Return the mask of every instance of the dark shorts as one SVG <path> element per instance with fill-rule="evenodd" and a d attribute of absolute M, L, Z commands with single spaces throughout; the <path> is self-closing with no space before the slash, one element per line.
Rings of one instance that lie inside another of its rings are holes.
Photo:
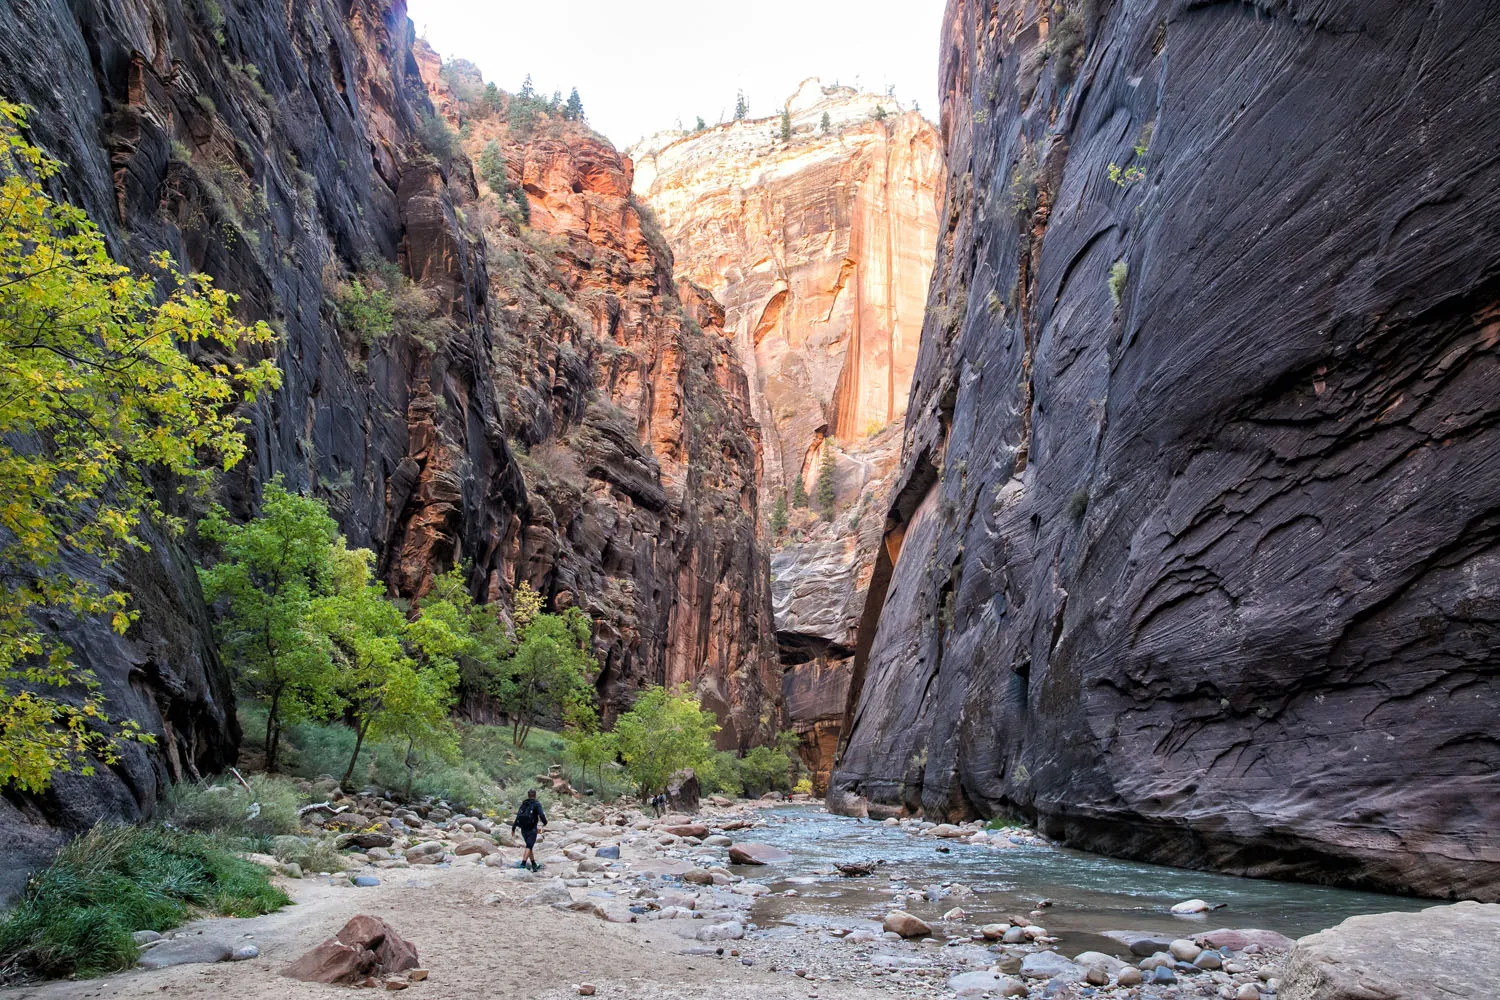
<path fill-rule="evenodd" d="M 532 827 L 530 828 L 522 827 L 520 828 L 526 847 L 530 849 L 534 847 L 538 832 L 538 827 Z"/>

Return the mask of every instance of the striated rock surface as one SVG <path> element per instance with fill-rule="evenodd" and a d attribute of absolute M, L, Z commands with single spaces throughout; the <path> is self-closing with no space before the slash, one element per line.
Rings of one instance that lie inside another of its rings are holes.
<path fill-rule="evenodd" d="M 950 185 L 896 488 L 858 642 L 846 749 L 832 781 L 834 805 L 952 817 L 1018 810 L 1073 846 L 1153 861 L 1427 894 L 1500 898 L 1500 745 L 1495 647 L 1500 638 L 1500 453 L 1494 428 L 1500 417 L 1500 166 L 1479 152 L 1500 143 L 1493 58 L 1500 22 L 1482 1 L 1413 5 L 1393 1 L 1083 4 L 951 0 L 944 19 L 942 87 Z"/>
<path fill-rule="evenodd" d="M 844 705 L 849 659 L 881 528 L 884 499 L 894 467 L 934 253 L 943 163 L 936 128 L 890 99 L 807 80 L 785 106 L 792 136 L 782 135 L 782 118 L 727 123 L 696 133 L 666 132 L 636 146 L 635 192 L 651 206 L 675 255 L 678 274 L 703 286 L 724 304 L 726 329 L 748 374 L 753 411 L 764 443 L 761 513 L 768 520 L 779 496 L 788 504 L 789 528 L 776 542 L 772 575 L 789 723 L 804 736 L 804 755 L 820 789 L 825 785 Z M 831 520 L 792 503 L 797 481 L 812 495 L 821 474 L 824 448 L 832 449 L 837 490 Z"/>

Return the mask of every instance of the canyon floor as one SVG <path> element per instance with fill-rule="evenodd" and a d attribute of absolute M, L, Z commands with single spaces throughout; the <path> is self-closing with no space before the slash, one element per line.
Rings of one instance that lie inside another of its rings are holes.
<path fill-rule="evenodd" d="M 350 987 L 293 981 L 281 971 L 359 913 L 382 918 L 416 947 L 425 979 L 394 976 L 379 985 L 421 998 L 506 997 L 607 997 L 837 998 L 862 996 L 1197 997 L 1257 1000 L 1275 996 L 1290 939 L 1269 931 L 1222 931 L 1214 913 L 1196 922 L 1171 916 L 1147 867 L 1058 851 L 1025 830 L 864 822 L 836 835 L 846 821 L 809 806 L 794 810 L 743 804 L 657 820 L 629 811 L 556 819 L 537 847 L 546 867 L 538 874 L 517 869 L 518 850 L 477 839 L 488 823 L 457 816 L 435 824 L 419 820 L 389 848 L 351 855 L 356 867 L 345 873 L 280 879 L 296 903 L 272 915 L 247 919 L 208 919 L 182 927 L 144 955 L 256 946 L 254 958 L 133 971 L 95 980 L 43 984 L 0 991 L 7 1000 L 145 996 L 326 997 Z M 1371 911 L 1391 898 L 1179 872 L 1173 887 L 1198 886 L 1225 900 L 1230 917 L 1279 914 L 1293 932 L 1338 922 L 1341 913 Z M 999 892 L 996 882 L 1014 878 L 1019 863 L 1091 872 L 1094 911 L 1081 896 L 1060 895 L 1022 917 L 1012 912 L 1051 886 L 1038 874 Z M 1098 898 L 1103 880 L 1150 899 L 1134 917 L 1136 939 L 1151 943 L 1132 955 L 1130 934 L 1111 939 L 1101 931 L 1114 917 Z M 867 878 L 839 879 L 831 858 L 865 859 L 882 850 L 890 859 Z M 935 865 L 962 857 L 971 877 L 931 883 Z M 921 933 L 908 939 L 891 932 L 891 912 L 910 912 Z M 730 863 L 730 845 L 768 859 L 765 866 Z M 1259 912 L 1236 898 L 1234 882 L 1258 895 Z"/>

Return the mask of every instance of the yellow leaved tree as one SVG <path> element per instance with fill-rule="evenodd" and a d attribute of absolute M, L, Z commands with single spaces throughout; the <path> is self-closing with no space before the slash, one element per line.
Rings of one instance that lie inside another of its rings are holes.
<path fill-rule="evenodd" d="M 242 348 L 272 340 L 266 324 L 244 325 L 231 314 L 234 298 L 202 276 L 179 277 L 165 253 L 153 260 L 162 280 L 139 276 L 109 258 L 103 237 L 81 209 L 50 199 L 43 185 L 61 166 L 24 138 L 25 111 L 0 100 L 0 785 L 41 791 L 60 770 L 91 772 L 93 762 L 116 760 L 120 739 L 143 738 L 135 721 L 109 721 L 97 680 L 73 662 L 72 651 L 36 623 L 39 616 L 103 616 L 122 634 L 135 618 L 126 593 L 89 582 L 69 567 L 91 563 L 107 566 L 128 549 L 146 549 L 139 528 L 149 518 L 174 531 L 145 477 L 152 471 L 167 472 L 180 490 L 205 490 L 215 467 L 229 468 L 243 457 L 246 445 L 233 405 L 279 385 L 279 372 L 268 359 L 248 365 L 229 360 Z"/>

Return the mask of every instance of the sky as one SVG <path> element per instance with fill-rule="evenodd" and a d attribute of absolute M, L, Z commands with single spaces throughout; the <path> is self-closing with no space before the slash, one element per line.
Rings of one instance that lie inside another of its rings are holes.
<path fill-rule="evenodd" d="M 891 86 L 905 108 L 916 102 L 930 119 L 937 116 L 937 65 L 943 0 L 751 0 L 732 4 L 717 0 L 483 0 L 407 0 L 416 29 L 445 59 L 464 58 L 478 65 L 486 80 L 514 93 L 528 72 L 541 95 L 578 87 L 589 123 L 621 148 L 660 130 L 693 125 L 699 114 L 710 124 L 732 116 L 737 90 L 746 92 L 752 117 L 771 117 L 804 79 L 814 76 L 879 92 Z"/>

